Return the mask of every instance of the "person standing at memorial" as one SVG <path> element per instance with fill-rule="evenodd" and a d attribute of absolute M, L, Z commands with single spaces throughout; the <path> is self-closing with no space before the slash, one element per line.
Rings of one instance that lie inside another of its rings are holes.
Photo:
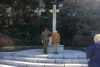
<path fill-rule="evenodd" d="M 54 31 L 52 35 L 52 41 L 54 49 L 54 53 L 57 54 L 58 54 L 58 46 L 60 42 L 60 38 L 61 40 L 60 35 L 57 31 Z"/>
<path fill-rule="evenodd" d="M 94 37 L 94 44 L 93 44 L 89 46 L 88 47 L 86 52 L 86 56 L 89 60 L 88 63 L 88 67 L 100 67 L 100 34 L 96 34 Z"/>
<path fill-rule="evenodd" d="M 49 36 L 51 33 L 46 26 L 45 28 L 41 35 L 42 44 L 43 44 L 44 53 L 47 53 L 47 49 L 49 40 Z"/>

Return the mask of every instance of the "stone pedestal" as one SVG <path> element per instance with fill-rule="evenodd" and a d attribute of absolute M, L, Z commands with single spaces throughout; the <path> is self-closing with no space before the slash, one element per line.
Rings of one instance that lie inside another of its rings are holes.
<path fill-rule="evenodd" d="M 47 53 L 48 52 L 54 52 L 54 48 L 53 45 L 48 45 Z M 64 45 L 58 45 L 58 52 L 63 52 L 64 50 Z"/>

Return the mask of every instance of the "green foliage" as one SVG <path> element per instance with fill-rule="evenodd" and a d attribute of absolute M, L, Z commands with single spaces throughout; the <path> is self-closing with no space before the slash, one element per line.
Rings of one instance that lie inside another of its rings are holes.
<path fill-rule="evenodd" d="M 96 22 L 98 21 L 96 19 L 95 22 L 93 22 L 94 17 L 95 18 L 91 11 L 92 11 L 94 10 L 90 10 L 86 9 L 86 7 L 76 3 L 77 4 L 73 3 L 69 4 L 70 3 L 66 3 L 57 15 L 58 15 L 57 17 L 58 21 L 57 22 L 58 26 L 57 24 L 57 29 L 60 33 L 62 38 L 62 43 L 65 44 L 65 46 L 75 46 L 75 44 L 78 46 L 87 46 L 88 44 L 93 42 L 94 41 L 90 39 L 93 39 L 90 37 L 94 37 L 92 36 L 97 33 L 97 30 L 98 30 L 99 33 L 99 29 L 93 30 L 95 29 L 93 28 L 98 28 L 98 26 L 94 23 Z M 80 44 L 75 42 L 73 42 L 73 40 L 74 36 L 76 41 L 77 39 L 77 42 L 80 42 Z M 76 38 L 75 36 L 77 35 L 83 35 L 81 36 Z M 96 23 L 99 25 L 100 25 L 100 23 Z M 89 37 L 87 38 L 82 38 L 84 37 Z M 69 45 L 66 44 L 71 44 Z M 85 41 L 83 40 L 87 40 Z M 82 43 L 81 41 L 83 41 Z"/>
<path fill-rule="evenodd" d="M 45 4 L 47 9 L 51 9 L 52 7 L 51 8 L 52 5 L 51 0 L 43 0 Z"/>
<path fill-rule="evenodd" d="M 38 13 L 35 13 L 36 8 L 39 8 L 39 1 L 37 0 L 20 0 L 22 1 L 18 2 L 18 6 L 17 4 L 14 11 L 13 9 L 13 17 L 11 19 L 13 20 L 13 24 L 6 28 L 2 26 L 4 26 L 4 24 L 3 24 L 6 19 L 6 18 L 2 16 L 0 20 L 0 28 L 2 28 L 0 32 L 0 37 L 9 38 L 13 38 L 14 42 L 16 46 L 33 45 L 41 45 L 41 41 L 40 37 L 41 33 L 42 32 L 44 27 L 47 26 L 50 30 L 51 32 L 52 28 L 52 13 L 49 12 L 50 9 L 52 9 L 53 1 L 55 0 L 43 0 L 45 4 L 45 8 L 46 12 L 42 12 L 40 16 L 38 16 Z M 83 5 L 83 6 L 77 3 L 65 3 L 63 7 L 61 8 L 59 13 L 57 13 L 57 31 L 60 33 L 61 37 L 61 43 L 65 45 L 66 46 L 73 46 L 77 45 L 84 46 L 90 43 L 91 41 L 91 38 L 94 34 L 99 33 L 100 33 L 99 31 L 100 29 L 98 29 L 100 25 L 99 20 L 100 22 L 100 13 L 99 15 L 100 10 L 98 7 L 98 10 L 91 9 L 87 9 L 87 5 Z M 64 0 L 56 0 L 57 2 L 57 7 L 58 9 L 58 4 L 62 2 Z M 7 3 L 11 5 L 14 3 L 7 1 L 10 3 Z M 82 36 L 77 37 L 75 36 L 80 35 Z M 87 37 L 89 38 L 83 38 L 83 36 Z M 80 40 L 84 41 L 84 42 L 79 41 Z M 79 42 L 77 41 L 81 42 L 82 43 L 76 43 Z M 76 41 L 74 40 L 78 40 Z M 85 41 L 83 40 L 87 40 Z M 90 41 L 88 41 L 89 39 Z M 81 44 L 83 45 L 80 45 Z"/>
<path fill-rule="evenodd" d="M 86 36 L 82 35 L 75 35 L 73 38 L 72 44 L 73 42 L 74 45 L 72 46 L 82 47 L 86 47 L 90 44 L 93 43 L 93 37 L 92 36 L 88 36 L 84 35 Z"/>

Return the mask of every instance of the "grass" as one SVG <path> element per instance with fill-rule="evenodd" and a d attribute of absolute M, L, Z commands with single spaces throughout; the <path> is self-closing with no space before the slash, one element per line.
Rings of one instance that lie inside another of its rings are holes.
<path fill-rule="evenodd" d="M 2 47 L 1 46 L 0 51 L 5 52 L 9 52 L 22 50 L 35 49 L 42 48 L 42 46 L 5 46 L 7 47 Z"/>
<path fill-rule="evenodd" d="M 67 50 L 68 49 L 73 50 L 77 50 L 86 51 L 86 47 L 65 47 L 63 48 Z"/>
<path fill-rule="evenodd" d="M 18 51 L 22 50 L 35 49 L 43 49 L 43 47 L 41 46 L 8 46 L 10 47 L 7 46 L 5 47 L 1 47 L 0 50 L 2 52 L 7 52 Z M 86 47 L 64 47 L 64 49 L 69 50 L 67 49 L 73 50 L 77 50 L 86 51 Z"/>

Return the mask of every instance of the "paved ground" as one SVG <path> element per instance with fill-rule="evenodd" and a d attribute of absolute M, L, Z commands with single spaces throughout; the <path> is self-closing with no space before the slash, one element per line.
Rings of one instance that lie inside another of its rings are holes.
<path fill-rule="evenodd" d="M 71 59 L 75 58 L 73 59 L 77 58 L 80 59 L 84 58 L 85 60 L 86 56 L 86 53 L 82 51 L 76 50 L 64 50 L 64 51 L 57 54 L 52 53 L 52 51 L 50 54 L 50 52 L 46 54 L 43 53 L 43 49 L 33 49 L 29 50 L 25 50 L 13 52 L 0 52 L 1 57 L 3 55 L 7 55 L 5 56 L 9 55 L 13 55 L 22 56 L 37 57 L 37 56 L 40 57 L 46 57 L 50 58 L 48 57 L 53 58 L 73 58 Z"/>
<path fill-rule="evenodd" d="M 29 50 L 25 50 L 13 52 L 0 52 L 0 58 L 1 56 L 0 63 L 0 64 L 7 65 L 13 65 L 15 67 L 15 66 L 20 67 L 88 67 L 87 64 L 88 62 L 86 58 L 86 53 L 84 51 L 74 50 L 63 50 L 65 51 L 58 53 L 60 54 L 55 54 L 51 52 L 51 53 L 44 54 L 43 51 L 43 49 L 33 49 Z M 0 66 L 1 67 L 6 67 L 4 66 Z"/>

